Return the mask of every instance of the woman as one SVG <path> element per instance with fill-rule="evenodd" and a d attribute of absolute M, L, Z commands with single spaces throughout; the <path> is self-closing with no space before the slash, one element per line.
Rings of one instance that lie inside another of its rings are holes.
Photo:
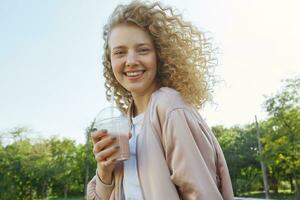
<path fill-rule="evenodd" d="M 182 20 L 181 15 L 175 15 L 171 8 L 166 8 L 157 3 L 150 4 L 135 1 L 127 5 L 121 5 L 116 8 L 104 29 L 104 48 L 105 52 L 103 58 L 105 83 L 107 98 L 111 98 L 112 91 L 114 91 L 116 103 L 120 110 L 127 112 L 132 122 L 130 145 L 131 157 L 127 162 L 117 162 L 110 157 L 118 151 L 118 146 L 106 130 L 97 130 L 92 133 L 95 158 L 97 162 L 97 171 L 95 176 L 88 185 L 88 199 L 137 199 L 156 200 L 197 199 L 202 200 L 233 199 L 232 187 L 226 163 L 221 149 L 215 137 L 197 111 L 208 98 L 209 84 L 208 64 L 211 60 L 211 47 L 202 33 L 193 26 Z"/>

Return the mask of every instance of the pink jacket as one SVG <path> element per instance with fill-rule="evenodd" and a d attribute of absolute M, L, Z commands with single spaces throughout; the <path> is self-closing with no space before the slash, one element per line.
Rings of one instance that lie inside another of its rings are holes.
<path fill-rule="evenodd" d="M 217 140 L 209 128 L 200 115 L 196 110 L 185 103 L 178 92 L 170 88 L 163 87 L 152 94 L 147 110 L 145 113 L 141 132 L 138 138 L 137 145 L 137 152 L 138 172 L 142 193 L 145 200 L 177 200 L 181 199 L 192 200 L 234 200 L 230 177 L 223 153 Z M 119 162 L 114 171 L 114 182 L 110 185 L 103 184 L 97 175 L 91 180 L 88 186 L 88 199 L 93 200 L 102 199 L 117 200 L 121 200 L 123 195 L 122 190 L 123 164 Z"/>

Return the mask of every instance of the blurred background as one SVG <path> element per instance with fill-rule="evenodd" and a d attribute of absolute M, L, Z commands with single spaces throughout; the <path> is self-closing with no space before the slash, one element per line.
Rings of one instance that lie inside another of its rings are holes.
<path fill-rule="evenodd" d="M 0 199 L 57 199 L 62 198 L 83 199 L 86 182 L 95 174 L 95 165 L 90 144 L 88 139 L 89 127 L 99 110 L 108 104 L 105 98 L 101 59 L 103 51 L 102 28 L 116 5 L 130 1 L 112 0 L 108 1 L 96 0 L 82 1 L 54 0 L 48 1 L 26 0 L 0 0 L 0 173 Z M 297 52 L 300 45 L 299 0 L 225 0 L 184 0 L 161 0 L 163 4 L 173 6 L 186 19 L 213 38 L 214 45 L 218 50 L 218 65 L 215 70 L 218 81 L 213 94 L 213 101 L 206 104 L 200 112 L 214 131 L 221 144 L 228 163 L 236 196 L 264 198 L 269 195 L 272 199 L 299 199 L 300 181 L 300 107 L 300 60 Z M 258 140 L 263 148 L 259 149 Z"/>

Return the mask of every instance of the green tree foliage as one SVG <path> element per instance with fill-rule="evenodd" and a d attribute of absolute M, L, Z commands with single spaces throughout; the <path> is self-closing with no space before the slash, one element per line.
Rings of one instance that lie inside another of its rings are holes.
<path fill-rule="evenodd" d="M 31 151 L 31 147 L 29 139 L 25 138 L 23 133 L 27 132 L 29 130 L 25 128 L 15 128 L 8 133 L 4 133 L 5 137 L 9 137 L 12 141 L 12 143 L 6 147 L 2 146 L 2 141 L 1 144 L 0 171 L 0 199 L 17 199 L 20 195 L 24 194 L 28 196 L 32 195 L 31 190 L 30 183 L 33 177 L 31 176 L 33 175 L 28 166 L 31 161 L 27 153 Z M 7 192 L 9 191 L 17 191 L 15 192 Z"/>
<path fill-rule="evenodd" d="M 29 199 L 44 199 L 50 196 L 64 196 L 65 198 L 70 194 L 79 194 L 83 196 L 84 184 L 84 179 L 86 164 L 84 161 L 87 155 L 89 161 L 94 160 L 91 148 L 86 156 L 86 150 L 84 145 L 76 145 L 74 141 L 67 139 L 59 139 L 55 137 L 34 142 L 24 136 L 26 130 L 21 128 L 16 128 L 4 134 L 12 140 L 12 142 L 8 144 L 3 144 L 4 142 L 0 142 L 0 199 L 13 199 L 17 200 L 20 199 L 24 200 Z M 95 164 L 88 162 L 91 171 L 90 175 L 93 176 L 95 171 Z"/>
<path fill-rule="evenodd" d="M 264 150 L 261 158 L 266 162 L 269 168 L 270 177 L 273 189 L 277 192 L 278 190 L 278 183 L 285 180 L 291 182 L 291 188 L 295 188 L 299 199 L 300 197 L 300 154 L 300 78 L 286 80 L 281 90 L 278 91 L 275 95 L 268 97 L 264 103 L 265 108 L 270 117 L 263 125 L 263 130 L 264 134 L 261 141 L 264 143 Z"/>
<path fill-rule="evenodd" d="M 225 128 L 222 126 L 216 126 L 212 128 L 222 147 L 228 166 L 235 194 L 238 195 L 242 193 L 256 189 L 257 190 L 261 187 L 261 183 L 259 182 L 260 174 L 260 168 L 259 163 L 257 159 L 257 141 L 256 136 L 253 125 L 251 125 L 242 128 L 240 127 Z"/>
<path fill-rule="evenodd" d="M 282 88 L 274 95 L 267 97 L 264 103 L 264 109 L 269 113 L 269 118 L 264 120 L 259 123 L 260 131 L 262 135 L 260 139 L 263 145 L 263 152 L 259 156 L 255 124 L 250 124 L 240 127 L 235 127 L 225 128 L 222 126 L 217 126 L 212 128 L 220 143 L 224 152 L 229 169 L 234 189 L 235 195 L 241 195 L 253 191 L 263 191 L 262 173 L 259 161 L 263 161 L 267 166 L 268 176 L 268 180 L 271 190 L 276 193 L 282 188 L 286 189 L 286 183 L 289 183 L 291 192 L 298 193 L 297 199 L 300 199 L 299 193 L 300 173 L 300 83 L 300 78 L 285 80 Z"/>
<path fill-rule="evenodd" d="M 260 131 L 262 134 L 260 140 L 263 145 L 263 150 L 261 154 L 258 154 L 256 132 L 256 128 L 253 124 L 249 124 L 242 127 L 237 127 L 225 128 L 221 126 L 213 127 L 213 130 L 217 137 L 223 149 L 228 165 L 231 176 L 235 194 L 240 196 L 246 192 L 263 190 L 262 177 L 261 169 L 258 161 L 262 161 L 266 164 L 268 173 L 268 181 L 272 192 L 276 193 L 281 189 L 290 189 L 290 191 L 297 194 L 296 199 L 300 199 L 299 193 L 300 171 L 300 82 L 300 78 L 286 80 L 280 90 L 274 95 L 267 97 L 264 103 L 264 109 L 269 113 L 269 118 L 264 120 L 259 123 Z"/>

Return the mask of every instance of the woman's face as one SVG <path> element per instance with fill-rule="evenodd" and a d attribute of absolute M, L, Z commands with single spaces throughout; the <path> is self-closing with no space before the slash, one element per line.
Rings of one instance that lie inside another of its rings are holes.
<path fill-rule="evenodd" d="M 132 95 L 149 95 L 155 90 L 157 85 L 155 77 L 157 69 L 156 54 L 155 50 L 154 45 L 149 34 L 142 29 L 135 25 L 129 24 L 120 24 L 113 28 L 110 35 L 109 42 L 111 62 L 113 72 L 117 80 L 124 88 L 132 93 Z"/>

